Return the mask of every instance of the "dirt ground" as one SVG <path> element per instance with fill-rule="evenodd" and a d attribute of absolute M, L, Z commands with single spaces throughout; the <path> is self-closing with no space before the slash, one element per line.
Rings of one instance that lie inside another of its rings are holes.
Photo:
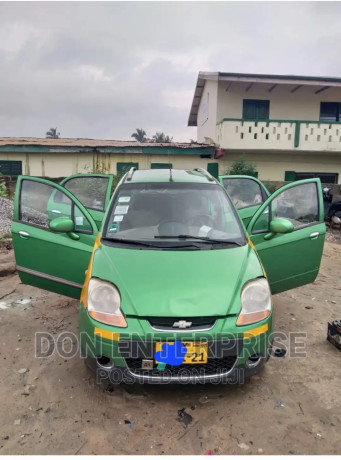
<path fill-rule="evenodd" d="M 64 330 L 77 332 L 77 301 L 20 284 L 17 274 L 13 272 L 13 250 L 0 249 L 0 272 L 7 275 L 0 278 L 0 383 L 0 454 L 203 454 L 210 450 L 218 454 L 339 454 L 341 442 L 340 352 L 326 340 L 327 321 L 341 318 L 340 298 L 341 292 L 341 244 L 326 242 L 321 270 L 315 283 L 275 296 L 275 330 L 283 332 L 306 332 L 305 346 L 306 358 L 272 357 L 263 370 L 243 385 L 231 386 L 216 385 L 158 386 L 139 385 L 119 387 L 112 392 L 105 386 L 99 386 L 78 356 L 66 360 L 55 354 L 48 358 L 35 359 L 35 332 L 48 331 L 55 337 Z M 178 410 L 183 408 L 194 418 L 187 427 L 178 418 Z"/>

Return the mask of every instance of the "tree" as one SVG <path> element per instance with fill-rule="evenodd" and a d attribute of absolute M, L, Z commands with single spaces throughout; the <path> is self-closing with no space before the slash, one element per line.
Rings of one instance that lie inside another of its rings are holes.
<path fill-rule="evenodd" d="M 226 173 L 230 175 L 247 175 L 255 177 L 257 177 L 257 172 L 256 165 L 246 160 L 244 156 L 242 156 L 232 163 L 230 167 L 227 171 Z"/>
<path fill-rule="evenodd" d="M 147 142 L 146 133 L 142 128 L 140 129 L 136 128 L 136 132 L 135 132 L 130 136 L 136 139 L 136 141 L 141 142 Z"/>
<path fill-rule="evenodd" d="M 60 132 L 57 133 L 57 127 L 55 128 L 50 128 L 46 133 L 46 138 L 52 138 L 56 139 L 60 137 Z"/>
<path fill-rule="evenodd" d="M 162 131 L 161 133 L 157 132 L 156 134 L 152 136 L 153 142 L 158 143 L 169 143 L 172 141 L 173 137 L 170 138 L 167 134 L 166 136 Z"/>

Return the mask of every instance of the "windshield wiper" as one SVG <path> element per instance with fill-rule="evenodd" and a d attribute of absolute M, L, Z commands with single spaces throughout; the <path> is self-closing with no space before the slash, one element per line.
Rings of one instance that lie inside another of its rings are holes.
<path fill-rule="evenodd" d="M 107 241 L 123 243 L 135 245 L 138 245 L 152 247 L 157 247 L 156 245 L 152 243 L 144 242 L 138 240 L 134 240 L 121 238 L 112 238 L 104 237 L 103 240 Z"/>
<path fill-rule="evenodd" d="M 126 239 L 122 238 L 113 238 L 103 237 L 102 240 L 112 242 L 116 242 L 129 244 L 134 245 L 152 247 L 165 249 L 169 248 L 166 246 L 160 246 L 153 243 L 144 242 L 144 241 Z M 173 245 L 169 247 L 170 249 L 175 248 L 196 247 L 198 247 L 193 244 L 189 244 L 185 243 L 185 244 L 178 246 L 173 246 Z"/>
<path fill-rule="evenodd" d="M 238 246 L 242 246 L 241 244 L 235 241 L 226 240 L 220 239 L 214 239 L 207 237 L 202 236 L 198 236 L 183 234 L 179 234 L 181 235 L 158 235 L 154 236 L 154 238 L 159 239 L 185 239 L 183 240 L 191 239 L 200 240 L 205 242 L 212 243 L 230 244 Z"/>

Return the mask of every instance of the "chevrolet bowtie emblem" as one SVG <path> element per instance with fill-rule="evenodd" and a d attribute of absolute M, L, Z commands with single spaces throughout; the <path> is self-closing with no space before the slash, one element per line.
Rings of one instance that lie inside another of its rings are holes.
<path fill-rule="evenodd" d="M 173 327 L 176 328 L 184 329 L 188 327 L 191 327 L 192 323 L 193 322 L 188 322 L 184 320 L 181 320 L 173 323 Z"/>

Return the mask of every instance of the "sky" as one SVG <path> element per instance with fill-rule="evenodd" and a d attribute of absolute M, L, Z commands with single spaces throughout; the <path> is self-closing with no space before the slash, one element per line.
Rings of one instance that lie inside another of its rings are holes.
<path fill-rule="evenodd" d="M 44 137 L 48 128 L 57 127 L 62 137 L 129 140 L 136 128 L 143 128 L 149 137 L 158 132 L 163 132 L 177 141 L 196 139 L 196 128 L 187 126 L 191 104 L 199 71 L 287 74 L 341 77 L 341 32 L 340 23 L 341 3 L 337 2 L 190 2 L 0 2 L 0 137 Z"/>

